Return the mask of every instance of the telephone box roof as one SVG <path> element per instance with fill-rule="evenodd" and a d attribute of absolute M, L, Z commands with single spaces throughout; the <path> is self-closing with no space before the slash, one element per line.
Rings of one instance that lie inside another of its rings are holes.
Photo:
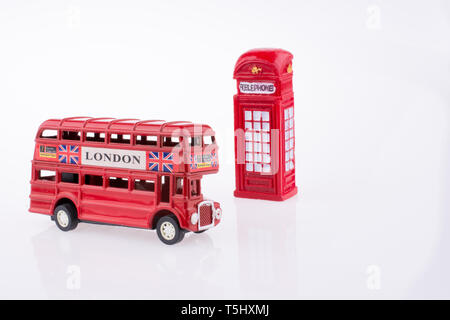
<path fill-rule="evenodd" d="M 258 63 L 272 66 L 273 70 L 277 76 L 281 76 L 282 74 L 286 72 L 286 67 L 288 63 L 292 60 L 293 56 L 290 52 L 282 49 L 262 48 L 260 49 L 253 49 L 246 52 L 240 56 L 235 66 L 234 73 L 235 78 L 240 71 L 241 67 L 247 64 Z"/>

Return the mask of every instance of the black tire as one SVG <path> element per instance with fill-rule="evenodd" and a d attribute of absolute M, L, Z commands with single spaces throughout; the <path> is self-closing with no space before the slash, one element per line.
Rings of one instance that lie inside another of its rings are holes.
<path fill-rule="evenodd" d="M 77 214 L 76 209 L 73 205 L 69 204 L 63 204 L 58 206 L 57 206 L 54 211 L 54 219 L 57 226 L 60 230 L 64 231 L 68 231 L 72 230 L 76 228 L 78 224 Z"/>
<path fill-rule="evenodd" d="M 185 232 L 179 226 L 177 219 L 171 216 L 163 216 L 158 220 L 156 229 L 159 239 L 164 243 L 168 245 L 172 245 L 177 243 L 183 240 Z"/>

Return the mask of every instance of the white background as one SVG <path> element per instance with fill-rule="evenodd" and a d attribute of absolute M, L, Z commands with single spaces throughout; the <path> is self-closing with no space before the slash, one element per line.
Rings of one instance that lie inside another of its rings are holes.
<path fill-rule="evenodd" d="M 260 1 L 53 1 L 2 1 L 0 5 L 0 91 L 1 127 L 0 298 L 275 298 L 450 298 L 450 197 L 449 96 L 450 78 L 450 1 Z M 222 203 L 224 215 L 220 226 L 201 235 L 188 236 L 178 246 L 164 246 L 153 231 L 82 224 L 74 232 L 62 233 L 48 217 L 27 212 L 34 133 L 43 119 L 76 115 L 104 116 L 193 121 L 207 123 L 215 129 L 220 147 L 220 172 L 202 180 L 204 195 Z M 234 198 L 233 135 L 233 95 L 236 90 L 232 74 L 237 57 L 247 50 L 260 47 L 281 47 L 293 53 L 296 135 L 296 178 L 300 194 L 282 203 Z"/>

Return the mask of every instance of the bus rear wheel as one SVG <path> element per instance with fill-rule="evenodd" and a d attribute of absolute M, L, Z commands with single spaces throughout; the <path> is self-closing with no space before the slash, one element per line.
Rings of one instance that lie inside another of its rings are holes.
<path fill-rule="evenodd" d="M 72 230 L 76 228 L 78 224 L 77 213 L 76 215 L 76 210 L 72 205 L 68 204 L 64 204 L 57 206 L 54 211 L 54 219 L 57 226 L 60 230 L 64 231 L 68 231 Z"/>
<path fill-rule="evenodd" d="M 184 236 L 184 231 L 180 228 L 178 223 L 176 219 L 170 216 L 164 216 L 159 219 L 157 223 L 157 234 L 160 240 L 167 245 L 171 245 L 179 242 L 183 240 Z"/>

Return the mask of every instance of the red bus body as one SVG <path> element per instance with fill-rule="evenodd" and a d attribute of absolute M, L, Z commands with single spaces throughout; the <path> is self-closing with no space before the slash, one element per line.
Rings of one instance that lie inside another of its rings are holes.
<path fill-rule="evenodd" d="M 281 201 L 294 196 L 297 192 L 297 187 L 295 183 L 295 166 L 294 107 L 294 98 L 292 86 L 292 54 L 282 49 L 253 49 L 241 55 L 235 66 L 234 77 L 237 81 L 237 93 L 234 97 L 235 157 L 236 188 L 233 194 L 237 197 Z"/>
<path fill-rule="evenodd" d="M 84 221 L 154 229 L 157 218 L 169 214 L 175 215 L 181 229 L 197 232 L 207 229 L 219 224 L 221 211 L 219 203 L 203 198 L 200 187 L 200 182 L 203 175 L 217 173 L 219 169 L 217 147 L 212 129 L 205 125 L 198 125 L 187 122 L 166 122 L 159 120 L 147 120 L 76 117 L 61 119 L 51 119 L 42 123 L 36 135 L 31 179 L 30 212 L 52 215 L 59 204 L 72 203 L 76 208 L 79 220 Z M 191 217 L 196 212 L 198 222 L 193 223 Z M 207 145 L 203 140 L 211 136 L 211 142 Z"/>

